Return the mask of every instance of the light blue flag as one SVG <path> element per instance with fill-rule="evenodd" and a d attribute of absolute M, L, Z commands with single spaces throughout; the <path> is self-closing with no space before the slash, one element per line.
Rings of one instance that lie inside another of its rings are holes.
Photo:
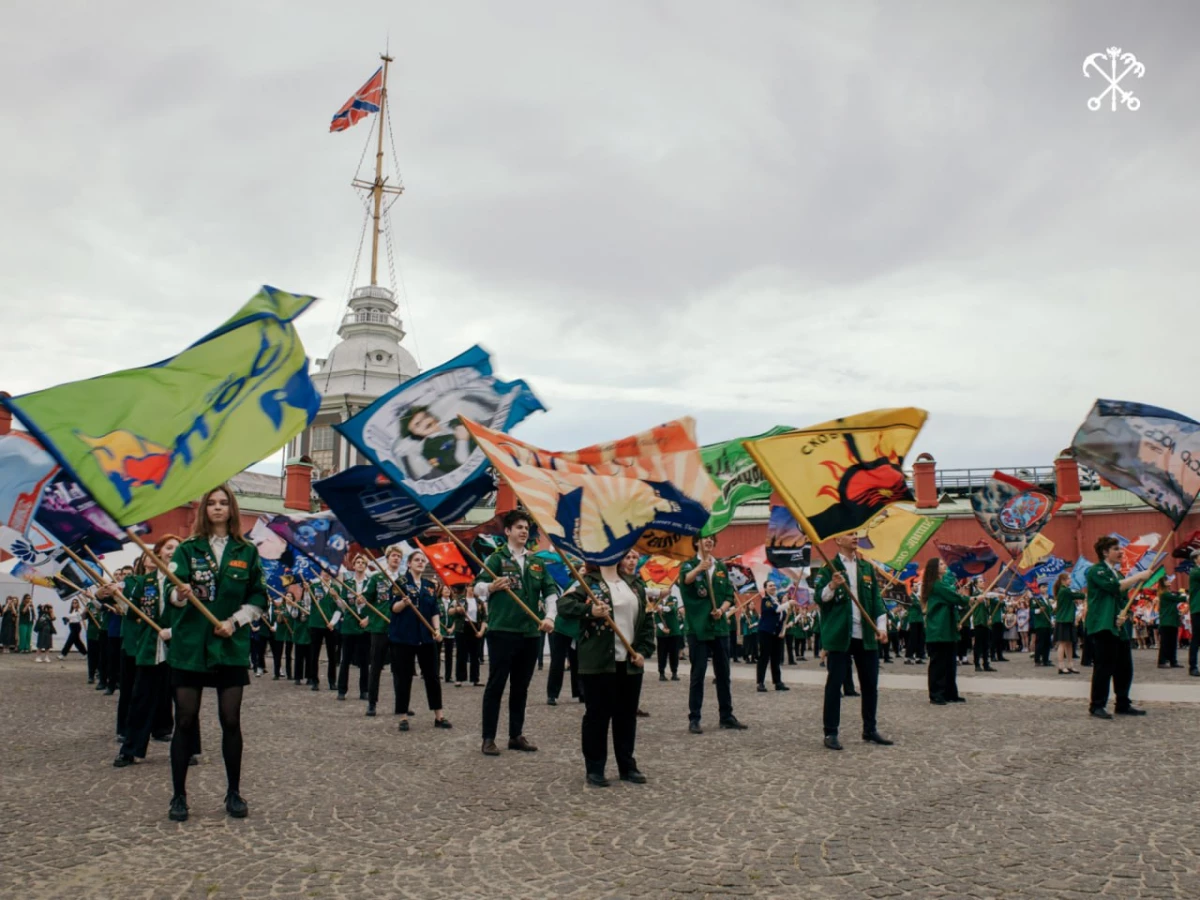
<path fill-rule="evenodd" d="M 462 417 L 496 431 L 508 432 L 533 411 L 545 409 L 524 381 L 503 382 L 493 376 L 489 354 L 477 345 L 455 358 L 397 387 L 346 422 L 333 426 L 393 481 L 407 491 L 425 511 L 436 510 L 467 483 L 484 476 L 490 462 L 461 423 Z"/>
<path fill-rule="evenodd" d="M 1086 587 L 1086 575 L 1087 571 L 1094 563 L 1082 556 L 1078 558 L 1071 571 L 1070 582 L 1071 589 L 1077 591 L 1083 591 Z"/>

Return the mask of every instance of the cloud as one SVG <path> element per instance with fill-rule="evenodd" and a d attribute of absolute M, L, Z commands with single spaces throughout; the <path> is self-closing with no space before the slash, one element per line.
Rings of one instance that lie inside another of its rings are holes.
<path fill-rule="evenodd" d="M 504 377 L 527 377 L 553 409 L 522 427 L 527 439 L 563 449 L 625 434 L 678 414 L 696 415 L 704 441 L 892 405 L 923 405 L 932 415 L 919 447 L 954 465 L 1044 464 L 1065 444 L 1097 395 L 1146 400 L 1196 415 L 1187 338 L 1197 276 L 1200 128 L 1192 94 L 1200 76 L 1193 40 L 1200 12 L 1186 1 L 1145 8 L 1115 3 L 1004 4 L 638 3 L 574 6 L 545 1 L 509 5 L 463 2 L 429 8 L 362 3 L 352 15 L 317 2 L 184 8 L 127 3 L 26 6 L 12 14 L 0 47 L 0 100 L 10 124 L 0 238 L 0 316 L 4 323 L 3 388 L 15 393 L 161 358 L 177 351 L 231 314 L 262 282 L 327 298 L 300 326 L 312 357 L 328 356 L 350 282 L 364 210 L 347 186 L 360 155 L 372 162 L 367 125 L 329 136 L 327 119 L 378 64 L 363 22 L 393 36 L 391 179 L 406 186 L 390 215 L 409 348 L 430 367 L 477 341 L 490 348 Z M 1084 56 L 1116 43 L 1146 63 L 1139 112 L 1088 112 L 1084 101 L 1104 85 L 1081 75 Z M 31 95 L 31 80 L 56 89 Z"/>

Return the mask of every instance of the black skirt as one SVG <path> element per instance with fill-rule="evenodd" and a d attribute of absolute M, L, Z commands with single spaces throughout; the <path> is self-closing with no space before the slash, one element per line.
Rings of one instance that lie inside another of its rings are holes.
<path fill-rule="evenodd" d="M 217 666 L 207 671 L 201 672 L 171 668 L 171 687 L 200 688 L 206 687 L 219 689 L 250 685 L 249 667 L 229 666 Z"/>
<path fill-rule="evenodd" d="M 1076 627 L 1074 623 L 1068 622 L 1059 622 L 1055 624 L 1055 642 L 1074 642 L 1076 635 Z"/>

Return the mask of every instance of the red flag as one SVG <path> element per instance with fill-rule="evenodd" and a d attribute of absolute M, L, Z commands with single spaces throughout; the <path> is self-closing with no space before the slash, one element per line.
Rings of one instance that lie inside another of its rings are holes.
<path fill-rule="evenodd" d="M 331 132 L 343 131 L 356 124 L 368 115 L 379 111 L 382 101 L 383 79 L 382 66 L 372 76 L 333 116 L 330 127 Z"/>
<path fill-rule="evenodd" d="M 417 545 L 427 557 L 444 584 L 451 587 L 471 583 L 474 579 L 472 571 L 463 557 L 459 549 L 454 543 L 446 542 L 424 545 L 417 541 Z"/>

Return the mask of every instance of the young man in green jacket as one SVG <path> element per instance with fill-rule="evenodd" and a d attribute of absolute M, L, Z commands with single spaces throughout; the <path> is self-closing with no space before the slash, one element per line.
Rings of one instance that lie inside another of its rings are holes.
<path fill-rule="evenodd" d="M 1116 696 L 1116 713 L 1123 715 L 1145 715 L 1144 711 L 1133 707 L 1129 695 L 1133 675 L 1131 654 L 1122 641 L 1121 631 L 1127 622 L 1117 621 L 1128 600 L 1128 590 L 1148 577 L 1149 571 L 1141 572 L 1122 579 L 1119 567 L 1122 551 L 1116 538 L 1104 535 L 1095 542 L 1094 549 L 1100 561 L 1087 569 L 1087 605 L 1086 628 L 1094 643 L 1094 652 L 1089 713 L 1096 718 L 1113 719 L 1106 709 L 1110 680 Z"/>
<path fill-rule="evenodd" d="M 477 601 L 487 603 L 489 627 L 487 634 L 489 672 L 482 703 L 482 754 L 491 756 L 500 755 L 495 740 L 499 722 L 500 708 L 505 689 L 509 687 L 509 749 L 530 752 L 538 750 L 523 734 L 528 690 L 545 634 L 553 632 L 558 588 L 543 562 L 534 558 L 527 548 L 533 520 L 525 510 L 517 509 L 507 512 L 503 520 L 506 542 L 485 560 L 485 568 L 476 578 L 474 590 Z M 510 595 L 509 591 L 516 595 L 528 610 L 541 618 L 535 621 Z"/>
<path fill-rule="evenodd" d="M 878 644 L 887 641 L 886 616 L 876 575 L 871 564 L 858 558 L 858 538 L 854 533 L 835 537 L 838 553 L 815 577 L 814 591 L 822 616 L 822 646 L 826 651 L 827 673 L 825 689 L 823 721 L 826 747 L 833 750 L 842 750 L 839 738 L 841 695 L 853 662 L 858 672 L 862 699 L 863 741 L 890 746 L 892 741 L 880 734 L 877 727 Z M 860 604 L 870 618 L 863 622 Z"/>
<path fill-rule="evenodd" d="M 699 555 L 682 563 L 676 585 L 679 591 L 687 620 L 689 661 L 691 666 L 689 697 L 689 732 L 695 734 L 703 733 L 700 725 L 706 673 L 711 658 L 716 684 L 720 728 L 739 730 L 747 728 L 733 714 L 730 677 L 729 623 L 724 614 L 733 606 L 733 590 L 726 567 L 711 554 L 717 544 L 714 536 L 703 536 L 693 539 Z"/>
<path fill-rule="evenodd" d="M 1178 632 L 1181 620 L 1177 604 L 1187 601 L 1187 597 L 1183 594 L 1169 590 L 1169 581 L 1165 576 L 1158 586 L 1159 618 L 1159 643 L 1158 668 L 1178 668 L 1177 654 Z"/>

